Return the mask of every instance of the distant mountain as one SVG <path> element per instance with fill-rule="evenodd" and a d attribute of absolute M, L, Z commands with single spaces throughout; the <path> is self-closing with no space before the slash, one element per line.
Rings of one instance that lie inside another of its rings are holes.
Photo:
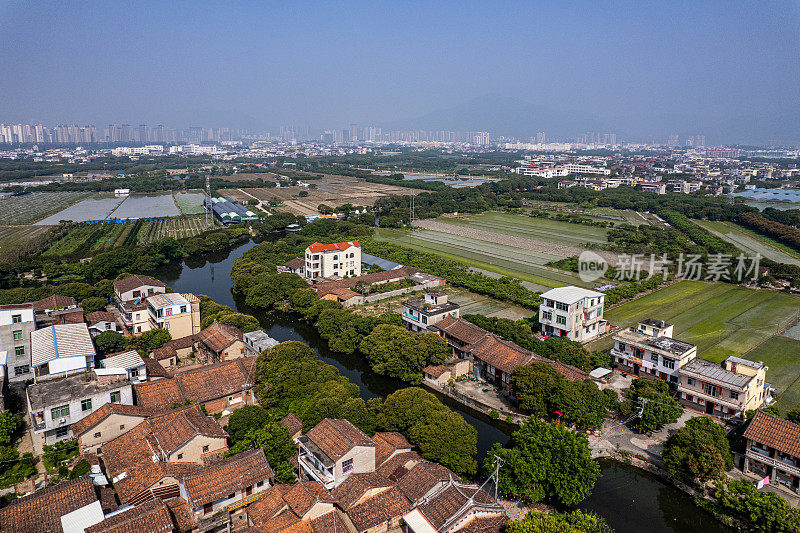
<path fill-rule="evenodd" d="M 394 129 L 453 130 L 458 131 L 489 131 L 494 134 L 527 138 L 532 136 L 538 131 L 544 131 L 551 137 L 575 136 L 585 132 L 604 132 L 609 131 L 604 121 L 594 114 L 573 110 L 558 110 L 541 105 L 534 104 L 517 98 L 492 95 L 485 95 L 453 107 L 437 110 L 419 117 L 385 124 L 385 128 Z"/>

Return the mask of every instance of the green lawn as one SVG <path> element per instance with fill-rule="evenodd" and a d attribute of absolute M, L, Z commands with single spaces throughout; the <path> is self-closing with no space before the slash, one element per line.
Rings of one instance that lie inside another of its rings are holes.
<path fill-rule="evenodd" d="M 781 404 L 799 406 L 800 402 L 800 341 L 776 334 L 796 318 L 800 310 L 800 297 L 780 292 L 748 289 L 730 284 L 693 281 L 682 281 L 638 299 L 607 311 L 606 316 L 613 326 L 624 327 L 634 325 L 639 319 L 648 318 L 663 319 L 675 325 L 674 338 L 698 345 L 698 356 L 718 363 L 729 356 L 742 356 L 753 361 L 764 361 L 770 368 L 767 374 L 767 381 L 773 384 L 781 397 Z M 605 349 L 610 347 L 612 340 L 607 338 L 590 345 L 590 349 Z"/>
<path fill-rule="evenodd" d="M 777 262 L 800 265 L 800 254 L 789 247 L 775 240 L 757 233 L 749 229 L 732 222 L 694 220 L 694 222 L 723 239 L 733 244 L 744 251 L 751 254 L 758 253 L 762 256 Z"/>
<path fill-rule="evenodd" d="M 478 229 L 550 242 L 575 246 L 580 246 L 587 243 L 600 244 L 606 243 L 608 230 L 604 228 L 515 214 L 489 212 L 476 215 L 466 215 L 455 218 L 451 217 L 442 217 L 437 220 L 445 223 L 466 226 Z"/>

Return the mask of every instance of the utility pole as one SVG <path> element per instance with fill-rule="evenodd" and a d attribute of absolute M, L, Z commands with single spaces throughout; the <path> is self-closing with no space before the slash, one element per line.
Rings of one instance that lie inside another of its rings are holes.
<path fill-rule="evenodd" d="M 409 225 L 413 225 L 414 218 L 415 202 L 415 196 L 412 192 L 410 195 L 410 220 Z"/>
<path fill-rule="evenodd" d="M 213 222 L 211 218 L 212 214 L 211 214 L 213 203 L 211 199 L 210 188 L 210 175 L 206 173 L 206 193 L 208 197 L 209 204 L 206 210 L 206 227 L 210 228 Z"/>
<path fill-rule="evenodd" d="M 492 476 L 494 480 L 494 498 L 496 503 L 498 497 L 499 477 L 499 473 L 500 469 L 503 464 L 503 460 L 499 456 L 495 455 L 495 470 Z"/>

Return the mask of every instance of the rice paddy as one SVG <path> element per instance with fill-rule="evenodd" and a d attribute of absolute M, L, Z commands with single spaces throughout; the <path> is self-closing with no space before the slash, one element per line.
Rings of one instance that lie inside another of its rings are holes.
<path fill-rule="evenodd" d="M 749 229 L 732 222 L 695 220 L 694 222 L 726 241 L 733 244 L 745 252 L 754 255 L 758 253 L 763 257 L 777 262 L 796 265 L 800 266 L 800 254 L 789 247 L 768 237 L 760 235 Z"/>

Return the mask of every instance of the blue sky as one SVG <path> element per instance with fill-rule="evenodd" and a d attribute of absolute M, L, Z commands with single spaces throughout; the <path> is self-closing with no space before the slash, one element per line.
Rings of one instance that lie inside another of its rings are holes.
<path fill-rule="evenodd" d="M 766 137 L 797 142 L 800 89 L 800 2 L 339 2 L 111 2 L 0 2 L 0 121 L 165 123 L 172 126 L 206 125 L 277 128 L 281 124 L 309 125 L 316 128 L 344 127 L 350 123 L 387 125 L 414 122 L 414 118 L 490 95 L 519 100 L 559 112 L 592 114 L 608 129 L 637 137 L 714 132 L 719 141 Z"/>

